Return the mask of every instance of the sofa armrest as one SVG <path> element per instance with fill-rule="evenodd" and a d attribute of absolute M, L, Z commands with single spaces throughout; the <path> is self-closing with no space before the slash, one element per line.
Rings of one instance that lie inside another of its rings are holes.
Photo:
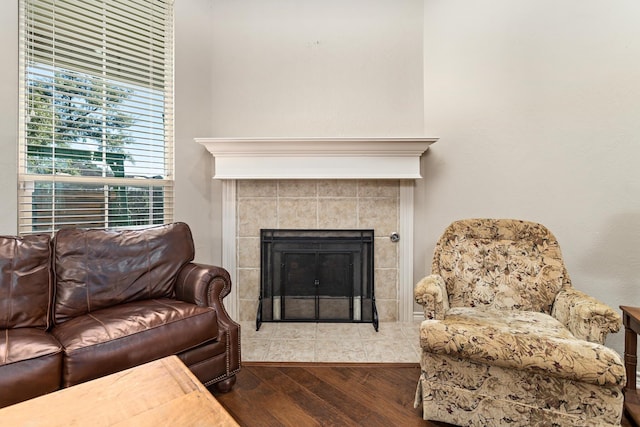
<path fill-rule="evenodd" d="M 446 311 L 449 309 L 448 296 L 445 283 L 441 276 L 436 274 L 432 274 L 421 279 L 416 285 L 414 291 L 415 301 L 423 306 L 424 315 L 426 319 L 442 320 Z"/>
<path fill-rule="evenodd" d="M 586 294 L 571 287 L 565 287 L 558 294 L 555 299 L 552 312 L 552 316 L 566 326 L 572 333 L 575 337 L 596 343 L 604 344 L 607 334 L 618 332 L 621 326 L 621 316 L 609 306 Z"/>
<path fill-rule="evenodd" d="M 201 306 L 214 306 L 212 304 L 229 294 L 231 287 L 231 282 L 229 273 L 223 268 L 219 267 L 193 263 L 189 263 L 181 269 L 177 277 L 175 286 L 176 298 L 183 301 L 192 303 Z M 221 288 L 217 291 L 223 295 L 212 294 L 211 285 L 214 280 L 221 281 Z"/>
<path fill-rule="evenodd" d="M 229 294 L 232 286 L 230 276 L 227 270 L 221 267 L 193 263 L 189 263 L 179 271 L 175 287 L 176 299 L 202 306 L 208 306 L 217 310 L 219 322 L 224 325 L 230 325 L 235 324 L 228 315 L 223 303 L 223 298 Z"/>
<path fill-rule="evenodd" d="M 227 335 L 227 372 L 231 373 L 240 369 L 240 325 L 232 320 L 224 307 L 223 300 L 230 292 L 232 284 L 228 271 L 221 267 L 193 263 L 189 263 L 180 270 L 176 282 L 175 289 L 176 299 L 202 306 L 207 306 L 216 309 L 220 332 Z"/>
<path fill-rule="evenodd" d="M 232 286 L 230 276 L 227 270 L 221 267 L 192 263 L 190 263 L 181 269 L 178 275 L 175 287 L 176 299 L 202 306 L 212 307 L 216 310 L 219 324 L 226 329 L 236 329 L 240 326 L 230 318 L 223 303 L 223 298 L 229 294 Z"/>

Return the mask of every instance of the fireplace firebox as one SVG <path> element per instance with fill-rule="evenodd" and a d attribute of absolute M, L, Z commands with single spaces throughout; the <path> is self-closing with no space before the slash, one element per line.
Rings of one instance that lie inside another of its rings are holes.
<path fill-rule="evenodd" d="M 371 323 L 378 331 L 378 319 L 374 294 L 374 230 L 308 230 L 286 229 L 261 229 L 261 282 L 256 324 L 257 331 L 263 322 L 338 322 Z"/>

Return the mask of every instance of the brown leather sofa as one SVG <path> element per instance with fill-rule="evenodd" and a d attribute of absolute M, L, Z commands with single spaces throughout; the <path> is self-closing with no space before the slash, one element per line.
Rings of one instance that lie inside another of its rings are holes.
<path fill-rule="evenodd" d="M 62 229 L 54 235 L 6 236 L 0 237 L 0 407 L 8 405 L 176 353 L 204 385 L 223 391 L 231 390 L 240 367 L 240 327 L 228 317 L 222 300 L 230 292 L 231 282 L 228 272 L 222 268 L 193 263 L 194 249 L 191 232 L 185 223 L 175 223 L 138 230 Z"/>

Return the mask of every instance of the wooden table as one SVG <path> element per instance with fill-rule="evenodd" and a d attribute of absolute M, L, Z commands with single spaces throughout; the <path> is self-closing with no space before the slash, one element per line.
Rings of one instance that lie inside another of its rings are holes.
<path fill-rule="evenodd" d="M 637 348 L 637 335 L 640 334 L 640 307 L 619 306 L 623 313 L 623 324 L 625 328 L 625 349 L 624 358 L 627 381 L 624 391 L 625 397 L 625 409 L 630 418 L 634 421 L 636 425 L 640 425 L 640 396 L 636 387 Z"/>
<path fill-rule="evenodd" d="M 151 427 L 164 426 L 216 426 L 225 427 L 238 425 L 235 421 L 181 361 L 175 355 L 165 358 L 23 402 L 0 409 L 0 426 L 61 426 L 147 426 Z"/>

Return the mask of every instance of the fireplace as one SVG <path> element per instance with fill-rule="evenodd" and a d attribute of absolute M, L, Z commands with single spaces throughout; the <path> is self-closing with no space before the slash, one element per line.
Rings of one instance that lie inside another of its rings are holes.
<path fill-rule="evenodd" d="M 374 294 L 374 230 L 328 230 L 262 229 L 260 233 L 261 254 L 260 293 L 256 321 L 256 330 L 260 328 L 262 322 L 337 322 L 370 323 L 378 330 L 378 319 Z"/>
<path fill-rule="evenodd" d="M 226 307 L 234 319 L 254 322 L 260 291 L 260 229 L 375 229 L 375 246 L 376 306 L 380 321 L 408 321 L 423 316 L 413 301 L 413 235 L 414 181 L 420 178 L 420 157 L 438 138 L 416 137 L 388 137 L 222 138 L 195 138 L 214 156 L 215 172 L 213 178 L 221 182 L 222 214 L 222 264 L 229 270 L 234 284 L 225 300 Z M 389 239 L 395 234 L 401 236 L 400 241 Z"/>

